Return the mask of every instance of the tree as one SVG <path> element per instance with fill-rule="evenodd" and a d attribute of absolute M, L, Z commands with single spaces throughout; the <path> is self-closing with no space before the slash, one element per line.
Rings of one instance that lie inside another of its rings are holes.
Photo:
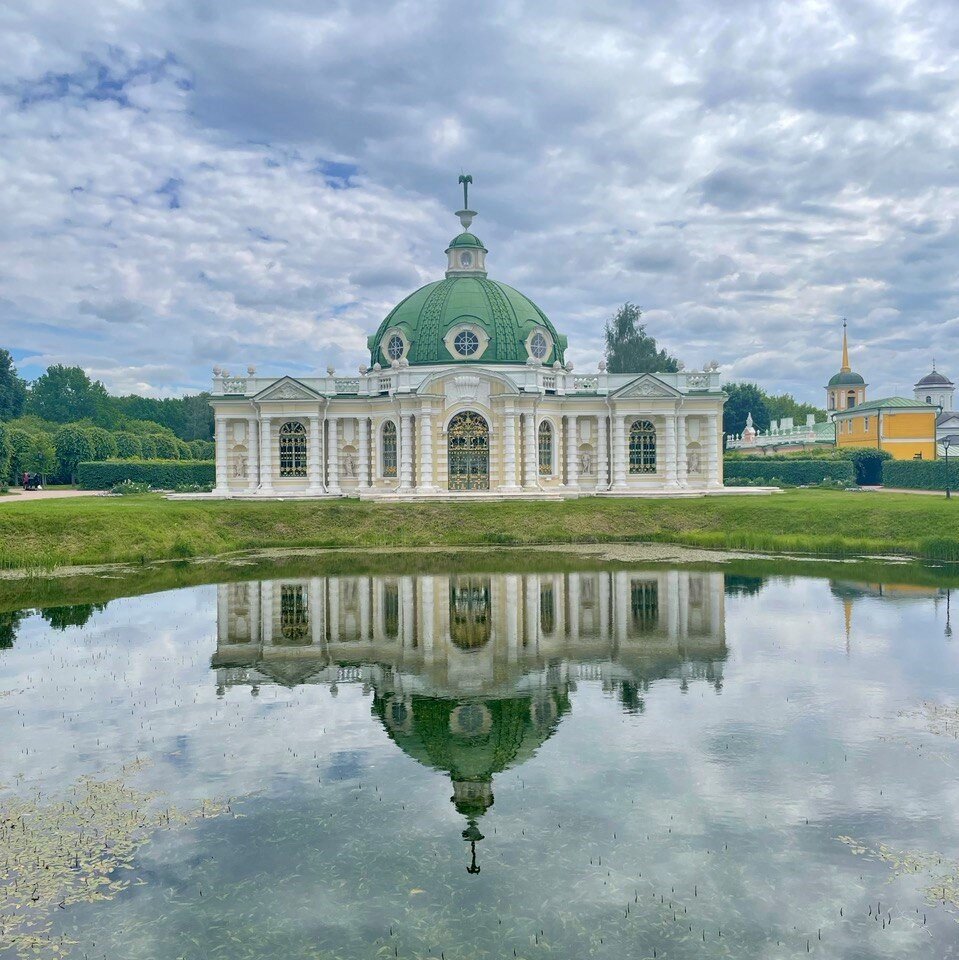
<path fill-rule="evenodd" d="M 5 349 L 0 349 L 0 421 L 10 420 L 20 416 L 23 411 L 26 400 L 26 385 L 24 380 L 19 377 L 11 354 Z"/>
<path fill-rule="evenodd" d="M 160 459 L 179 459 L 179 453 L 175 439 L 164 435 L 159 434 L 151 438 L 154 442 L 155 450 L 155 456 Z"/>
<path fill-rule="evenodd" d="M 145 434 L 139 438 L 141 445 L 141 454 L 144 459 L 156 459 L 158 455 L 156 443 L 156 436 Z"/>
<path fill-rule="evenodd" d="M 118 447 L 113 435 L 108 431 L 99 427 L 94 427 L 86 430 L 87 435 L 93 450 L 93 458 L 96 460 L 105 460 L 117 457 L 118 451 Z"/>
<path fill-rule="evenodd" d="M 117 456 L 122 459 L 140 459 L 143 455 L 143 450 L 140 438 L 131 433 L 125 432 L 119 432 L 113 435 L 117 446 Z"/>
<path fill-rule="evenodd" d="M 605 328 L 606 356 L 609 372 L 633 374 L 647 373 L 676 372 L 680 364 L 664 350 L 657 350 L 656 339 L 646 334 L 645 324 L 639 324 L 641 309 L 627 301 L 607 323 Z"/>
<path fill-rule="evenodd" d="M 28 404 L 28 411 L 44 419 L 60 423 L 66 423 L 88 418 L 94 421 L 102 417 L 109 401 L 105 387 L 98 381 L 92 381 L 79 366 L 68 367 L 58 364 L 50 367 L 32 384 Z"/>
<path fill-rule="evenodd" d="M 55 435 L 54 443 L 58 465 L 58 471 L 61 477 L 68 478 L 71 483 L 75 483 L 77 463 L 94 459 L 93 448 L 85 431 L 73 425 L 68 425 L 61 428 Z"/>
<path fill-rule="evenodd" d="M 30 472 L 40 474 L 42 482 L 45 486 L 47 476 L 55 472 L 57 468 L 57 454 L 53 443 L 47 435 L 41 434 L 33 436 L 25 458 L 25 469 Z"/>
<path fill-rule="evenodd" d="M 23 472 L 28 469 L 26 465 L 30 449 L 36 435 L 21 429 L 12 428 L 8 426 L 7 431 L 10 448 L 10 459 L 8 473 L 11 482 L 17 483 L 21 481 Z"/>
<path fill-rule="evenodd" d="M 9 475 L 10 470 L 11 448 L 10 442 L 6 428 L 0 423 L 0 482 Z"/>
<path fill-rule="evenodd" d="M 723 413 L 723 430 L 726 435 L 739 434 L 745 429 L 747 417 L 751 412 L 754 427 L 759 431 L 769 430 L 770 417 L 766 404 L 765 393 L 754 384 L 741 382 L 728 384 L 722 388 L 728 396 Z"/>
<path fill-rule="evenodd" d="M 807 416 L 811 414 L 815 416 L 817 422 L 825 422 L 827 418 L 827 411 L 812 404 L 797 401 L 791 394 L 782 394 L 780 395 L 765 395 L 767 411 L 771 420 L 780 420 L 784 418 L 792 418 L 795 424 L 804 424 Z"/>

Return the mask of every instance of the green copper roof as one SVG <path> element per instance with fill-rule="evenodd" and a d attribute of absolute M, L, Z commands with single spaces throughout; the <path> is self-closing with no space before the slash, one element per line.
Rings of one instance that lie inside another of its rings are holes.
<path fill-rule="evenodd" d="M 542 362 L 548 366 L 557 360 L 563 363 L 566 338 L 558 333 L 544 313 L 528 298 L 508 285 L 477 276 L 454 276 L 427 285 L 414 292 L 395 307 L 368 341 L 372 363 L 388 364 L 380 348 L 387 330 L 399 330 L 410 345 L 405 357 L 411 365 L 454 363 L 526 363 L 529 356 L 526 347 L 527 336 L 536 328 L 546 329 L 554 343 Z M 480 326 L 489 338 L 489 345 L 475 357 L 463 359 L 450 353 L 444 339 L 451 329 L 464 324 Z"/>
<path fill-rule="evenodd" d="M 932 406 L 913 399 L 909 399 L 901 397 L 890 397 L 864 402 L 848 409 L 837 413 L 838 416 L 848 415 L 856 415 L 864 411 L 894 408 L 911 408 L 916 409 L 920 408 L 930 410 L 934 412 L 936 408 Z"/>
<path fill-rule="evenodd" d="M 857 373 L 851 372 L 840 372 L 831 377 L 827 385 L 830 387 L 837 386 L 854 385 L 861 386 L 866 384 L 863 377 Z"/>
<path fill-rule="evenodd" d="M 449 248 L 479 248 L 486 251 L 485 246 L 479 238 L 468 232 L 464 232 L 457 236 L 450 242 Z"/>

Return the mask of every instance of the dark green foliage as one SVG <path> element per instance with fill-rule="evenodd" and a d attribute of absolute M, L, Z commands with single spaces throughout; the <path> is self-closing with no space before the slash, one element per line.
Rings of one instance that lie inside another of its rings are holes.
<path fill-rule="evenodd" d="M 855 482 L 855 473 L 853 464 L 849 461 L 825 460 L 810 459 L 806 460 L 762 458 L 753 460 L 727 460 L 724 465 L 724 475 L 726 482 L 735 485 L 735 481 L 740 479 L 753 482 L 760 481 L 769 485 L 776 485 L 773 481 L 794 485 L 818 484 L 824 480 L 847 482 L 851 484 Z"/>
<path fill-rule="evenodd" d="M 34 437 L 24 430 L 7 427 L 7 432 L 10 448 L 10 458 L 7 475 L 11 483 L 20 483 L 23 472 L 28 469 L 27 465 Z"/>
<path fill-rule="evenodd" d="M 56 474 L 58 463 L 55 446 L 52 439 L 46 434 L 37 434 L 30 438 L 31 442 L 23 460 L 24 470 L 41 475 L 42 482 L 46 483 L 48 477 Z"/>
<path fill-rule="evenodd" d="M 207 392 L 179 398 L 156 399 L 131 395 L 110 398 L 110 403 L 122 418 L 150 421 L 168 428 L 179 438 L 189 441 L 197 439 L 208 440 L 213 437 L 213 412 L 209 402 L 210 396 Z"/>
<path fill-rule="evenodd" d="M 884 486 L 907 489 L 942 490 L 946 489 L 946 467 L 945 458 L 934 461 L 901 460 L 890 460 L 882 464 L 882 482 Z M 959 458 L 950 457 L 948 471 L 950 489 L 955 490 L 959 489 Z"/>
<path fill-rule="evenodd" d="M 766 578 L 758 576 L 727 575 L 725 578 L 725 593 L 729 596 L 751 596 L 760 593 L 766 582 Z"/>
<path fill-rule="evenodd" d="M 77 472 L 77 483 L 82 489 L 107 490 L 122 482 L 146 483 L 156 489 L 171 489 L 181 486 L 193 484 L 210 487 L 215 481 L 215 469 L 213 461 L 173 460 L 117 460 L 104 462 L 80 462 Z"/>
<path fill-rule="evenodd" d="M 180 455 L 177 445 L 176 439 L 166 436 L 158 434 L 153 438 L 155 445 L 157 459 L 169 460 L 180 459 Z"/>
<path fill-rule="evenodd" d="M 215 456 L 215 445 L 213 441 L 199 440 L 194 440 L 189 443 L 191 454 L 190 459 L 212 460 Z"/>
<path fill-rule="evenodd" d="M 89 418 L 98 423 L 102 422 L 109 397 L 103 384 L 98 381 L 91 381 L 81 367 L 69 367 L 58 364 L 49 367 L 31 386 L 27 408 L 30 413 L 53 422 L 66 423 Z"/>
<path fill-rule="evenodd" d="M 791 394 L 782 394 L 778 395 L 765 395 L 765 401 L 766 409 L 771 420 L 779 420 L 792 417 L 796 425 L 804 424 L 808 415 L 813 414 L 818 422 L 825 422 L 827 418 L 827 411 L 812 404 L 797 401 Z"/>
<path fill-rule="evenodd" d="M 108 431 L 99 427 L 93 427 L 86 431 L 88 437 L 90 441 L 93 452 L 93 458 L 99 460 L 111 459 L 117 457 L 118 453 L 117 444 L 112 434 Z"/>
<path fill-rule="evenodd" d="M 58 464 L 58 472 L 61 478 L 67 479 L 71 482 L 75 482 L 77 464 L 82 461 L 92 459 L 94 455 L 93 448 L 86 431 L 72 425 L 67 425 L 58 430 L 54 438 L 54 442 Z"/>
<path fill-rule="evenodd" d="M 728 396 L 723 413 L 723 430 L 725 435 L 740 434 L 745 428 L 748 416 L 751 412 L 754 427 L 759 431 L 765 431 L 769 429 L 770 417 L 766 405 L 766 395 L 754 384 L 743 382 L 723 385 L 723 390 Z"/>
<path fill-rule="evenodd" d="M 19 417 L 23 411 L 26 400 L 26 386 L 24 380 L 19 377 L 11 355 L 6 349 L 0 349 L 0 421 L 6 421 Z"/>
<path fill-rule="evenodd" d="M 23 616 L 22 611 L 5 611 L 0 613 L 0 650 L 13 648 L 19 626 Z"/>
<path fill-rule="evenodd" d="M 3 424 L 0 424 L 0 481 L 9 475 L 10 469 L 11 449 L 11 445 L 7 430 Z"/>
<path fill-rule="evenodd" d="M 155 435 L 142 435 L 140 439 L 142 458 L 146 460 L 155 459 L 158 457 L 158 452 Z"/>
<path fill-rule="evenodd" d="M 856 475 L 856 482 L 861 485 L 877 485 L 882 483 L 883 467 L 884 462 L 893 460 L 892 454 L 887 451 L 869 447 L 855 447 L 853 448 L 841 448 L 837 451 L 843 459 L 847 459 L 853 463 Z"/>
<path fill-rule="evenodd" d="M 114 435 L 117 447 L 117 457 L 124 459 L 139 459 L 143 457 L 143 450 L 141 439 L 134 434 L 126 432 L 119 432 Z"/>
<path fill-rule="evenodd" d="M 645 324 L 640 324 L 641 309 L 627 301 L 607 323 L 605 330 L 606 348 L 605 353 L 610 373 L 639 373 L 675 372 L 679 369 L 678 361 L 663 350 L 657 350 L 656 340 L 645 333 Z"/>
<path fill-rule="evenodd" d="M 178 459 L 185 459 L 187 460 L 192 458 L 192 450 L 190 445 L 185 441 L 178 438 L 175 442 L 178 455 Z"/>
<path fill-rule="evenodd" d="M 80 627 L 85 626 L 95 612 L 106 608 L 106 603 L 90 603 L 50 607 L 40 610 L 42 618 L 48 622 L 53 629 L 64 630 L 70 627 Z"/>

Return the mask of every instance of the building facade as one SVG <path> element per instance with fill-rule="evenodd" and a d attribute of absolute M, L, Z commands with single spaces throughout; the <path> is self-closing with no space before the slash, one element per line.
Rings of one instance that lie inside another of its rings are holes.
<path fill-rule="evenodd" d="M 866 402 L 854 408 L 835 413 L 836 442 L 839 447 L 872 447 L 887 451 L 896 459 L 935 459 L 937 455 L 936 433 L 937 410 L 921 402 L 900 397 L 892 397 Z"/>
<path fill-rule="evenodd" d="M 485 245 L 469 230 L 475 212 L 465 209 L 458 213 L 464 230 L 448 245 L 446 277 L 414 292 L 392 310 L 369 341 L 370 359 L 355 375 L 259 377 L 252 366 L 240 376 L 215 368 L 212 388 L 216 446 L 216 497 L 358 497 L 375 499 L 464 496 L 686 495 L 722 492 L 722 393 L 715 363 L 702 370 L 638 375 L 609 373 L 602 362 L 595 373 L 577 374 L 565 356 L 567 341 L 533 302 L 515 289 L 487 277 Z"/>

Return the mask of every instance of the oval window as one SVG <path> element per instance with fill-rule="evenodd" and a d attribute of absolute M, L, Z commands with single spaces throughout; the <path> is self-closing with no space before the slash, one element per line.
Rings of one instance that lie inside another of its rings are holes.
<path fill-rule="evenodd" d="M 530 352 L 534 358 L 541 360 L 547 355 L 549 347 L 546 337 L 541 332 L 535 333 L 530 342 Z"/>
<path fill-rule="evenodd" d="M 390 337 L 387 346 L 387 354 L 391 360 L 397 360 L 402 358 L 404 352 L 405 346 L 403 339 L 399 335 L 395 334 Z"/>

